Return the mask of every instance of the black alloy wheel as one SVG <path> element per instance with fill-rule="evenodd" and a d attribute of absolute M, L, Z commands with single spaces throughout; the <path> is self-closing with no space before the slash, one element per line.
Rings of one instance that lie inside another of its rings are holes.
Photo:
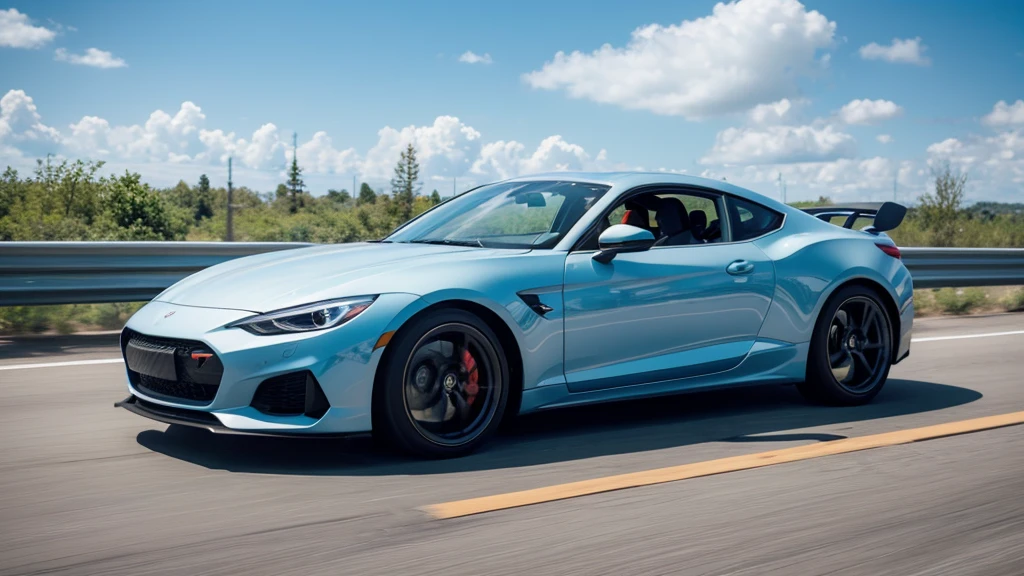
<path fill-rule="evenodd" d="M 803 395 L 813 401 L 836 405 L 857 405 L 867 403 L 878 394 L 886 382 L 893 359 L 893 339 L 892 322 L 879 294 L 864 286 L 848 286 L 837 291 L 824 306 L 819 316 L 811 340 L 805 381 L 797 385 Z"/>
<path fill-rule="evenodd" d="M 462 310 L 444 309 L 418 319 L 402 329 L 388 347 L 375 389 L 374 432 L 382 434 L 405 451 L 424 457 L 449 457 L 463 455 L 479 447 L 500 423 L 508 397 L 509 371 L 499 341 L 490 328 L 476 316 Z"/>

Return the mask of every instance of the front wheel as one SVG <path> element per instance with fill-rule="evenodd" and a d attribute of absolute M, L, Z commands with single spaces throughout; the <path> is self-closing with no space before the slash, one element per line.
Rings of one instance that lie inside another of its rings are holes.
<path fill-rule="evenodd" d="M 810 345 L 805 382 L 798 384 L 799 392 L 813 401 L 836 405 L 857 405 L 867 403 L 878 394 L 886 381 L 892 362 L 892 336 L 891 321 L 877 294 L 872 290 L 858 286 L 851 286 L 840 290 L 832 296 L 821 312 L 815 327 Z"/>
<path fill-rule="evenodd" d="M 464 311 L 451 309 L 431 313 L 403 328 L 392 342 L 376 385 L 374 432 L 383 436 L 405 451 L 421 457 L 438 458 L 461 456 L 478 448 L 498 428 L 509 394 L 509 369 L 498 339 L 491 329 L 475 315 Z"/>

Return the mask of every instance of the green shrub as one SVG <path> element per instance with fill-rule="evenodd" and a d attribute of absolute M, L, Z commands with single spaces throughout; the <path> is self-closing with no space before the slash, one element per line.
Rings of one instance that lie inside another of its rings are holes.
<path fill-rule="evenodd" d="M 984 291 L 978 288 L 966 288 L 962 289 L 944 288 L 937 291 L 935 295 L 935 300 L 940 310 L 948 314 L 966 314 L 986 303 L 987 296 Z"/>
<path fill-rule="evenodd" d="M 1003 302 L 1004 307 L 1008 311 L 1024 311 L 1024 288 L 1020 288 L 1007 295 Z"/>

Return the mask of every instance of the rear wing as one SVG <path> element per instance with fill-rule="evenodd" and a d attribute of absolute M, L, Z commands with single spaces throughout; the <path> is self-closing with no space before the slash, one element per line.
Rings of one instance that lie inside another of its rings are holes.
<path fill-rule="evenodd" d="M 906 207 L 893 202 L 883 202 L 879 203 L 853 203 L 840 206 L 822 206 L 802 209 L 806 212 L 826 222 L 831 222 L 834 217 L 846 217 L 842 227 L 851 229 L 859 218 L 868 218 L 873 220 L 873 224 L 863 229 L 868 232 L 875 233 L 888 231 L 896 228 L 902 223 L 907 211 Z"/>

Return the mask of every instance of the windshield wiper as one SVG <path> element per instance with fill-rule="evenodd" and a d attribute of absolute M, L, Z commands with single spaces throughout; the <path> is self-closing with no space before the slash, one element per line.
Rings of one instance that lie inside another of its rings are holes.
<path fill-rule="evenodd" d="M 419 239 L 417 240 L 410 240 L 409 243 L 456 246 L 485 247 L 483 243 L 479 239 L 471 240 L 434 239 Z"/>

